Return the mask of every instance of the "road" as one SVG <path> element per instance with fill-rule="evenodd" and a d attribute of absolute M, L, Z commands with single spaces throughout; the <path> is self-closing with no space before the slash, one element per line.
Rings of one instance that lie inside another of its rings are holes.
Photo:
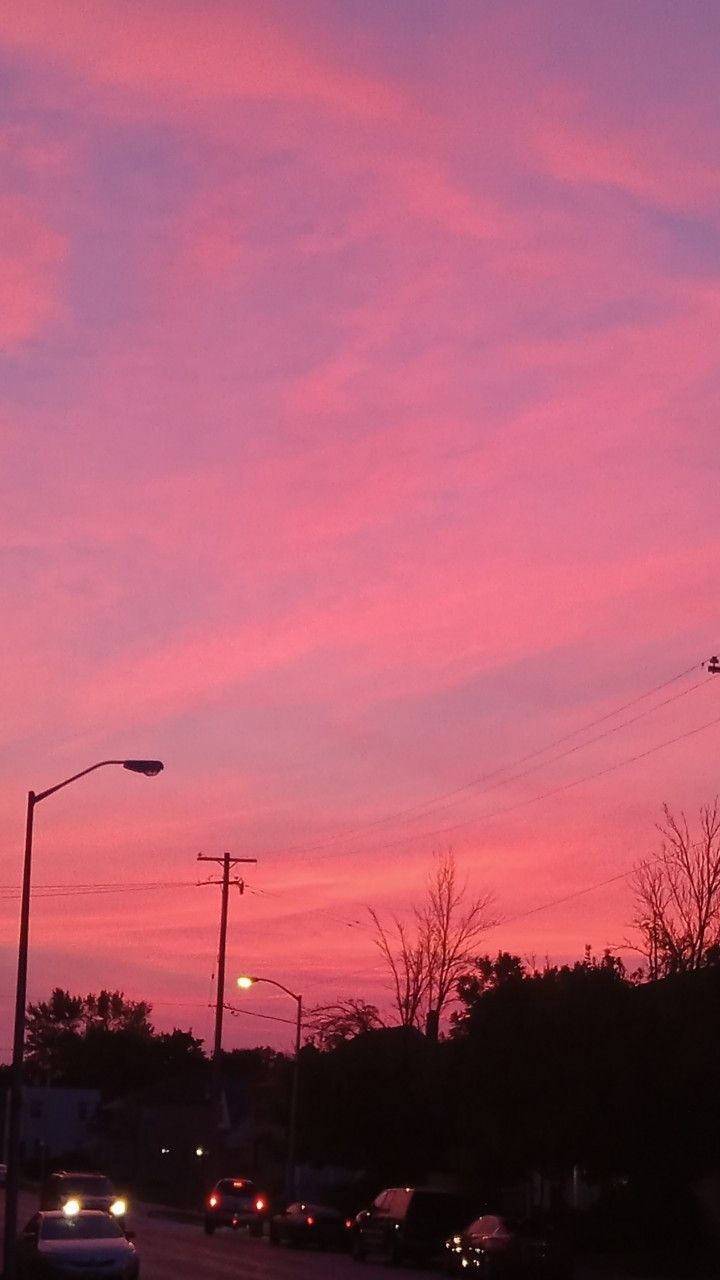
<path fill-rule="evenodd" d="M 374 1260 L 359 1264 L 344 1254 L 270 1246 L 268 1240 L 250 1237 L 243 1231 L 220 1229 L 211 1237 L 205 1236 L 200 1222 L 177 1222 L 153 1206 L 135 1205 L 128 1225 L 134 1230 L 140 1262 L 141 1280 L 391 1280 L 439 1280 L 441 1273 L 438 1269 L 390 1268 Z M 575 1280 L 631 1280 L 626 1272 L 608 1262 L 579 1262 L 575 1270 Z M 38 1207 L 37 1193 L 21 1192 L 18 1222 L 20 1230 Z M 4 1211 L 4 1194 L 0 1193 L 0 1220 Z"/>
<path fill-rule="evenodd" d="M 344 1254 L 270 1246 L 268 1240 L 250 1237 L 245 1232 L 220 1229 L 211 1237 L 205 1236 L 200 1222 L 179 1222 L 157 1215 L 158 1211 L 148 1206 L 135 1206 L 128 1225 L 135 1231 L 135 1242 L 140 1259 L 141 1280 L 226 1280 L 364 1280 L 381 1280 L 402 1275 L 403 1280 L 429 1280 L 439 1272 L 406 1268 L 399 1272 L 374 1261 L 358 1264 Z M 37 1196 L 23 1191 L 20 1198 L 19 1229 L 23 1226 L 37 1208 Z"/>

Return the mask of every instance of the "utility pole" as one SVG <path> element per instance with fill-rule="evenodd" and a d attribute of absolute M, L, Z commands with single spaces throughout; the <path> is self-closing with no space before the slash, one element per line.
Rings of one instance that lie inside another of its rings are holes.
<path fill-rule="evenodd" d="M 222 1109 L 222 1078 L 221 1063 L 227 931 L 230 879 L 231 868 L 239 864 L 256 863 L 258 859 L 232 857 L 228 851 L 220 857 L 214 857 L 197 854 L 197 861 L 212 862 L 222 865 L 222 879 L 204 882 L 221 885 L 221 906 L 217 974 L 216 1006 L 214 1044 L 212 1063 L 212 1098 L 215 1109 L 217 1141 L 214 1161 L 217 1165 L 220 1152 L 220 1139 L 223 1118 Z M 242 895 L 245 883 L 238 877 L 234 881 Z M 221 1171 L 218 1166 L 217 1171 L 219 1177 Z"/>

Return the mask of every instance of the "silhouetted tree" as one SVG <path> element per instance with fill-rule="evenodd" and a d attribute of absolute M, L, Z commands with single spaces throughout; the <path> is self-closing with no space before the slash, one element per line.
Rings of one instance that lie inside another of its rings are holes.
<path fill-rule="evenodd" d="M 126 1000 L 122 993 L 105 991 L 80 997 L 56 987 L 48 1000 L 27 1006 L 26 1059 L 31 1073 L 49 1083 L 100 1088 L 106 1097 L 115 1096 L 183 1071 L 200 1067 L 206 1061 L 201 1041 L 188 1032 L 176 1029 L 169 1033 L 156 1034 L 150 1020 L 151 1006 L 148 1002 Z"/>
<path fill-rule="evenodd" d="M 720 812 L 717 799 L 712 805 L 701 807 L 698 837 L 692 838 L 684 812 L 678 818 L 664 805 L 665 822 L 657 826 L 663 837 L 660 854 L 655 859 L 642 861 L 635 867 L 632 880 L 636 909 L 633 924 L 640 934 L 640 951 L 647 961 L 649 978 L 653 980 L 672 974 L 695 970 L 716 961 L 720 942 Z"/>
<path fill-rule="evenodd" d="M 598 959 L 588 951 L 576 964 L 533 969 L 507 953 L 482 957 L 457 986 L 464 1009 L 453 1019 L 453 1052 L 450 1091 L 454 1099 L 455 1159 L 467 1177 L 514 1176 L 533 1168 L 550 1173 L 580 1163 L 597 1168 L 613 1167 L 626 1128 L 628 1051 L 632 1044 L 629 998 L 634 986 L 619 958 L 607 953 Z"/>
<path fill-rule="evenodd" d="M 329 1005 L 317 1005 L 310 1008 L 304 1019 L 307 1043 L 322 1051 L 333 1049 L 339 1044 L 367 1031 L 377 1029 L 384 1025 L 377 1006 L 356 998 L 346 998 Z"/>
<path fill-rule="evenodd" d="M 411 924 L 406 924 L 396 916 L 392 918 L 392 929 L 381 922 L 378 912 L 368 909 L 375 928 L 375 943 L 384 959 L 392 978 L 395 1005 L 401 1025 L 429 1031 L 435 1038 L 441 1014 L 454 996 L 457 982 L 470 963 L 478 940 L 491 923 L 488 913 L 491 897 L 486 893 L 467 901 L 467 886 L 458 884 L 454 854 L 451 849 L 436 856 L 433 868 L 428 878 L 426 900 L 423 906 L 414 908 Z"/>

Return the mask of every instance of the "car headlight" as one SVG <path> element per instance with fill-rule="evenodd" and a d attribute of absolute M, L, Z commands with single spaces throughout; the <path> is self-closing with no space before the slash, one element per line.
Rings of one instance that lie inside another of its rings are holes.
<path fill-rule="evenodd" d="M 124 1216 L 127 1210 L 127 1206 L 126 1201 L 122 1198 L 117 1198 L 110 1206 L 110 1214 L 116 1217 L 120 1217 Z"/>
<path fill-rule="evenodd" d="M 63 1206 L 63 1212 L 66 1217 L 75 1217 L 80 1211 L 81 1207 L 80 1203 L 77 1199 L 71 1198 L 66 1201 Z"/>

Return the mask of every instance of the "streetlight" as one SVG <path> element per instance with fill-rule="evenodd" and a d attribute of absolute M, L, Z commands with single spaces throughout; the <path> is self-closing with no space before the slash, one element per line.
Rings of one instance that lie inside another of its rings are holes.
<path fill-rule="evenodd" d="M 296 1001 L 297 1009 L 295 1048 L 290 1111 L 286 1176 L 286 1185 L 289 1196 L 295 1195 L 295 1167 L 299 1066 L 302 1020 L 302 995 L 295 993 L 281 983 L 271 978 L 244 975 L 237 978 L 237 986 L 246 991 L 260 981 L 275 986 Z"/>
<path fill-rule="evenodd" d="M 120 765 L 127 770 L 150 777 L 158 775 L 164 767 L 160 760 L 104 760 L 39 793 L 28 792 L 19 936 L 13 1050 L 7 1116 L 6 1150 L 7 1174 L 6 1180 L 3 1273 L 5 1280 L 14 1280 L 15 1266 L 20 1149 L 20 1123 L 22 1092 L 29 926 L 32 847 L 34 809 L 39 802 L 94 770 L 110 765 Z"/>

